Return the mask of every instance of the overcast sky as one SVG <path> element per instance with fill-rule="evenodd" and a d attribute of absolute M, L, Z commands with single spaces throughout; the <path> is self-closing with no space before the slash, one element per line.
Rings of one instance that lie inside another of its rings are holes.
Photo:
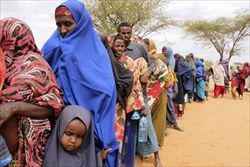
<path fill-rule="evenodd" d="M 40 49 L 56 28 L 54 17 L 54 11 L 57 6 L 64 1 L 60 0 L 0 0 L 0 18 L 11 17 L 15 17 L 20 19 L 26 22 L 30 26 L 32 30 L 38 46 Z M 182 1 L 176 0 L 170 2 L 166 7 L 164 12 L 168 15 L 179 21 L 203 19 L 211 20 L 220 17 L 231 17 L 235 15 L 238 11 L 246 9 L 250 10 L 250 0 L 242 0 L 208 1 L 188 0 Z M 175 53 L 179 53 L 185 56 L 186 55 L 191 52 L 196 56 L 201 57 L 212 60 L 217 60 L 219 57 L 215 49 L 211 48 L 210 49 L 202 47 L 199 42 L 194 41 L 191 37 L 187 36 L 180 28 L 172 27 L 162 32 L 150 35 L 150 37 L 156 41 L 157 47 L 160 53 L 162 45 L 170 45 L 173 49 Z M 232 62 L 241 62 L 250 61 L 250 38 L 244 41 L 244 49 L 239 56 L 232 58 Z"/>

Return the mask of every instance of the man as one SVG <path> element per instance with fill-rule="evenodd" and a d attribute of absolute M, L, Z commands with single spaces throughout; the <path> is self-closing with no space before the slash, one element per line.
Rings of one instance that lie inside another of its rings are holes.
<path fill-rule="evenodd" d="M 117 29 L 118 33 L 122 35 L 126 42 L 126 50 L 125 54 L 134 60 L 135 60 L 140 57 L 142 57 L 147 61 L 148 65 L 148 72 L 143 75 L 141 79 L 141 80 L 143 83 L 147 83 L 149 75 L 153 71 L 154 67 L 153 63 L 148 52 L 146 48 L 143 44 L 137 43 L 131 41 L 132 33 L 132 29 L 130 25 L 126 22 L 122 22 L 118 27 Z"/>

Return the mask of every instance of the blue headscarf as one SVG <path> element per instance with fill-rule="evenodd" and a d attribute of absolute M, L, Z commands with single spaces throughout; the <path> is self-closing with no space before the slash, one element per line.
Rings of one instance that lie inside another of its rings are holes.
<path fill-rule="evenodd" d="M 172 68 L 173 70 L 175 67 L 175 60 L 173 55 L 173 51 L 171 47 L 168 47 L 164 46 L 164 47 L 167 51 L 167 56 L 166 57 L 169 62 L 169 64 Z"/>
<path fill-rule="evenodd" d="M 91 112 L 94 124 L 95 140 L 97 151 L 101 148 L 112 148 L 112 152 L 107 155 L 107 166 L 118 166 L 118 149 L 119 149 L 114 130 L 114 121 L 116 102 L 116 89 L 110 61 L 108 54 L 100 39 L 94 29 L 92 20 L 87 10 L 82 2 L 75 0 L 69 0 L 63 3 L 59 6 L 65 6 L 72 14 L 77 25 L 72 31 L 63 38 L 60 35 L 57 29 L 45 44 L 42 49 L 42 51 L 46 59 L 51 66 L 57 78 L 57 80 L 64 93 L 64 101 L 66 105 L 79 105 L 85 108 Z"/>
<path fill-rule="evenodd" d="M 176 62 L 175 69 L 176 70 L 174 70 L 177 76 L 181 76 L 186 73 L 192 71 L 191 67 L 186 64 L 185 61 L 184 57 L 180 55 L 177 53 L 173 55 L 175 56 L 173 57 L 177 57 L 178 59 Z"/>
<path fill-rule="evenodd" d="M 203 79 L 204 63 L 203 65 L 202 61 L 198 60 L 195 62 L 196 66 L 196 78 L 200 81 L 204 80 Z"/>
<path fill-rule="evenodd" d="M 186 64 L 183 56 L 182 56 L 177 53 L 173 55 L 175 56 L 174 57 L 178 58 L 176 62 L 175 68 L 174 72 L 175 71 L 177 78 L 179 83 L 182 82 L 183 86 L 186 90 L 187 91 L 193 91 L 193 83 L 192 72 L 192 68 Z M 181 104 L 183 103 L 178 103 Z"/>

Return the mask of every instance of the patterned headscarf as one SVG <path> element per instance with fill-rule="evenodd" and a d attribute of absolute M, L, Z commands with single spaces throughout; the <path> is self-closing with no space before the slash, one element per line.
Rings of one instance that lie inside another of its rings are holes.
<path fill-rule="evenodd" d="M 1 47 L 0 49 L 0 90 L 1 92 L 4 82 L 5 78 L 6 68 L 5 60 Z"/>
<path fill-rule="evenodd" d="M 11 66 L 15 61 L 17 61 L 20 56 L 27 54 L 27 52 L 31 51 L 35 53 L 41 54 L 36 45 L 35 46 L 35 41 L 32 33 L 28 25 L 23 22 L 22 21 L 15 18 L 7 18 L 0 21 L 0 31 L 2 35 L 1 34 L 0 41 L 0 45 L 4 53 L 6 64 L 7 67 Z"/>
<path fill-rule="evenodd" d="M 59 8 L 58 6 L 55 12 L 55 17 L 62 15 L 72 17 L 70 18 L 74 19 L 72 14 L 67 8 L 63 6 L 59 6 Z"/>
<path fill-rule="evenodd" d="M 19 101 L 35 104 L 39 106 L 49 107 L 53 109 L 55 117 L 59 114 L 63 106 L 62 92 L 60 90 L 55 77 L 50 67 L 37 48 L 30 28 L 22 21 L 14 18 L 8 18 L 0 21 L 0 30 L 2 34 L 0 41 L 0 46 L 2 49 L 3 53 L 0 59 L 4 59 L 6 63 L 6 71 L 4 81 L 4 85 L 0 93 L 0 102 L 5 103 Z M 18 166 L 41 166 L 44 156 L 44 147 L 51 130 L 51 124 L 48 118 L 33 119 L 28 117 L 19 116 L 18 125 L 19 136 L 18 157 L 19 162 Z M 0 68 L 3 68 L 2 63 Z"/>

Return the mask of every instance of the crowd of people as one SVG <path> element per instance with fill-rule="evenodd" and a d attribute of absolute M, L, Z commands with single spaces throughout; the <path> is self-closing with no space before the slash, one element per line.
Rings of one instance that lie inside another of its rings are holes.
<path fill-rule="evenodd" d="M 16 18 L 6 18 L 0 20 L 0 158 L 0 166 L 45 167 L 53 166 L 58 167 L 68 166 L 81 167 L 108 166 L 113 167 L 117 166 L 130 167 L 135 166 L 135 157 L 139 155 L 142 159 L 154 153 L 156 167 L 162 166 L 159 154 L 159 148 L 163 146 L 167 127 L 173 128 L 179 131 L 185 131 L 178 125 L 176 117 L 183 117 L 186 103 L 203 102 L 208 99 L 209 78 L 213 77 L 214 83 L 214 98 L 224 95 L 230 88 L 233 99 L 242 99 L 245 86 L 245 80 L 250 74 L 249 63 L 245 63 L 243 67 L 239 65 L 236 70 L 230 69 L 227 60 L 220 60 L 211 67 L 206 67 L 204 59 L 198 58 L 191 53 L 185 57 L 178 53 L 174 53 L 171 47 L 167 46 L 162 47 L 161 53 L 157 52 L 156 44 L 152 39 L 132 36 L 132 27 L 128 22 L 121 22 L 117 28 L 117 33 L 105 35 L 95 31 L 91 17 L 82 2 L 75 0 L 67 0 L 55 9 L 55 23 L 58 27 L 44 45 L 40 51 L 37 47 L 31 30 L 26 23 Z M 145 133 L 141 133 L 141 122 L 146 119 Z M 144 134 L 145 140 L 141 140 Z"/>

